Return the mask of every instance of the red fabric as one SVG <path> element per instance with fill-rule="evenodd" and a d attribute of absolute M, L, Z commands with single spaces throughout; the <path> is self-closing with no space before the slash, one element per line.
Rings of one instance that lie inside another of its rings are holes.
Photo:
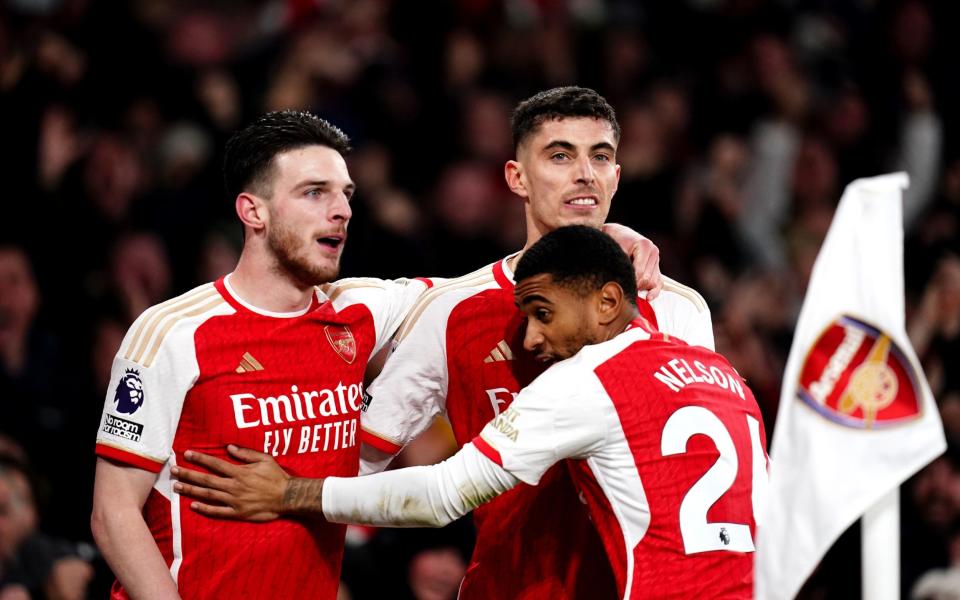
<path fill-rule="evenodd" d="M 101 444 L 97 444 L 95 450 L 96 455 L 105 458 L 140 468 L 154 473 L 158 473 L 163 469 L 163 464 L 139 455 L 131 453 L 121 449 Z"/>
<path fill-rule="evenodd" d="M 472 442 L 479 451 L 490 460 L 499 466 L 503 467 L 503 462 L 499 452 L 488 443 L 481 437 L 477 436 Z"/>
<path fill-rule="evenodd" d="M 460 590 L 461 600 L 500 598 L 540 599 L 612 598 L 616 595 L 614 579 L 599 538 L 578 495 L 566 466 L 559 464 L 548 470 L 537 487 L 522 484 L 474 511 L 477 539 L 473 556 Z M 505 410 L 513 402 L 513 395 L 542 372 L 544 366 L 523 350 L 523 316 L 514 305 L 513 286 L 498 263 L 494 267 L 495 280 L 503 287 L 483 291 L 462 301 L 450 314 L 447 327 L 448 382 L 447 413 L 459 446 L 472 441 L 496 414 Z M 483 362 L 501 340 L 510 347 L 515 360 Z"/>
<path fill-rule="evenodd" d="M 196 328 L 193 338 L 200 375 L 185 399 L 173 443 L 174 461 L 184 465 L 183 454 L 189 448 L 227 460 L 226 445 L 230 443 L 273 454 L 288 474 L 301 477 L 354 476 L 358 474 L 363 372 L 376 339 L 372 315 L 364 305 L 352 305 L 337 314 L 329 302 L 315 306 L 303 316 L 273 319 L 245 309 L 217 281 L 217 288 L 236 310 L 236 314 L 211 317 Z M 336 598 L 346 527 L 321 520 L 279 520 L 268 523 L 248 523 L 206 518 L 189 509 L 188 498 L 178 498 L 175 503 L 159 494 L 151 494 L 144 511 L 149 526 L 162 549 L 175 539 L 171 510 L 178 511 L 182 559 L 176 577 L 183 598 Z M 348 363 L 323 333 L 326 326 L 350 328 L 356 347 L 355 359 Z M 256 359 L 262 369 L 236 371 L 247 353 Z"/>
<path fill-rule="evenodd" d="M 703 381 L 694 381 L 674 392 L 651 375 L 672 360 L 683 360 L 687 364 L 715 365 L 725 372 L 736 373 L 722 357 L 705 349 L 669 341 L 652 340 L 633 344 L 597 368 L 595 372 L 617 410 L 621 426 L 635 461 L 650 508 L 650 522 L 645 535 L 633 551 L 634 566 L 631 598 L 691 597 L 753 598 L 753 552 L 709 551 L 686 554 L 679 518 L 680 507 L 694 486 L 715 464 L 720 456 L 717 445 L 707 434 L 697 434 L 688 439 L 683 453 L 665 456 L 662 450 L 664 428 L 668 420 L 682 408 L 693 406 L 706 408 L 718 418 L 731 437 L 736 453 L 737 467 L 735 480 L 708 509 L 706 522 L 748 524 L 752 536 L 756 537 L 752 503 L 752 446 L 747 421 L 748 416 L 758 420 L 763 441 L 762 418 L 752 394 L 741 379 L 745 400 L 726 389 Z M 598 526 L 617 578 L 618 590 L 623 594 L 626 572 L 623 535 L 599 487 L 586 481 L 580 468 L 578 474 L 594 521 Z"/>
<path fill-rule="evenodd" d="M 372 434 L 364 430 L 361 430 L 360 435 L 361 442 L 389 454 L 397 454 L 402 450 L 402 446 L 393 443 L 378 436 Z"/>

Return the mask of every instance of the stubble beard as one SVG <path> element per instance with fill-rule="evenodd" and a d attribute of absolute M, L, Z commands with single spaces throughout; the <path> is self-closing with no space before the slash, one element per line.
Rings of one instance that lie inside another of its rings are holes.
<path fill-rule="evenodd" d="M 339 271 L 339 260 L 332 266 L 322 265 L 311 262 L 307 257 L 309 250 L 304 245 L 293 230 L 277 223 L 268 233 L 267 239 L 268 245 L 276 261 L 275 269 L 281 274 L 291 278 L 303 287 L 312 287 L 327 283 L 335 279 Z"/>

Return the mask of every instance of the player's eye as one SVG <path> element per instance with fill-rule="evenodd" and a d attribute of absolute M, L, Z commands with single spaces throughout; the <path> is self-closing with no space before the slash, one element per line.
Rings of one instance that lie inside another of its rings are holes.
<path fill-rule="evenodd" d="M 542 308 L 535 310 L 534 316 L 538 321 L 543 322 L 547 322 L 549 319 L 551 314 L 549 310 Z"/>
<path fill-rule="evenodd" d="M 564 161 L 568 159 L 569 159 L 569 155 L 567 153 L 563 152 L 558 152 L 551 155 L 551 159 L 555 161 Z"/>
<path fill-rule="evenodd" d="M 594 156 L 594 160 L 605 162 L 611 162 L 613 158 L 609 155 L 604 153 L 600 153 Z"/>

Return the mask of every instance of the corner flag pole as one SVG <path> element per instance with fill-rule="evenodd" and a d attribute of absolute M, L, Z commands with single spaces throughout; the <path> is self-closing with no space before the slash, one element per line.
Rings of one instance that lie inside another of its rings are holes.
<path fill-rule="evenodd" d="M 862 519 L 861 551 L 862 563 L 862 599 L 867 600 L 900 600 L 900 542 L 899 519 L 899 488 L 895 488 L 882 497 L 876 504 L 866 511 Z"/>

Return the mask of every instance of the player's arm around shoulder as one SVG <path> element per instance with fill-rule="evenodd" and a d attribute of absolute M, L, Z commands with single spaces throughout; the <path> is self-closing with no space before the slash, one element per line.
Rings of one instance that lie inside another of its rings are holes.
<path fill-rule="evenodd" d="M 660 331 L 679 338 L 691 345 L 702 346 L 714 351 L 715 347 L 711 313 L 707 302 L 695 289 L 664 276 L 662 292 L 650 303 L 656 314 Z"/>

